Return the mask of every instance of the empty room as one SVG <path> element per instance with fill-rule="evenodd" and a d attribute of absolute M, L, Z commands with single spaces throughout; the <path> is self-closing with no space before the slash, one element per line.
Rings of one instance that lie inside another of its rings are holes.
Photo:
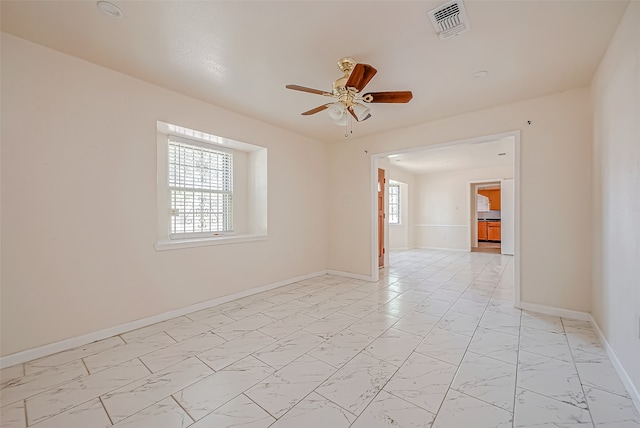
<path fill-rule="evenodd" d="M 383 428 L 640 427 L 640 2 L 634 0 L 516 1 L 262 1 L 2 0 L 0 44 L 0 427 L 5 428 Z"/>

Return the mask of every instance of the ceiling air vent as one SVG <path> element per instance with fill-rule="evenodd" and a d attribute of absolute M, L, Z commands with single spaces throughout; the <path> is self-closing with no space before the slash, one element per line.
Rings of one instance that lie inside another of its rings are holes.
<path fill-rule="evenodd" d="M 428 15 L 436 31 L 439 35 L 440 39 L 445 39 L 469 30 L 470 26 L 468 21 L 463 2 L 460 0 L 454 0 L 428 12 Z"/>

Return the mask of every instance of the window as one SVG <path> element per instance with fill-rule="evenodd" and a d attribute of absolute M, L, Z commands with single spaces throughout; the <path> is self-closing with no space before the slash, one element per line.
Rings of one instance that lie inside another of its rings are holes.
<path fill-rule="evenodd" d="M 171 205 L 171 214 L 170 231 L 171 237 L 184 237 L 185 233 L 192 237 L 209 236 L 213 233 L 229 233 L 233 231 L 233 153 L 215 148 L 208 147 L 204 144 L 176 137 L 169 136 L 169 169 L 168 173 Z"/>
<path fill-rule="evenodd" d="M 157 121 L 157 222 L 156 231 L 157 241 L 154 248 L 158 251 L 246 242 L 267 239 L 267 148 L 163 122 Z"/>
<path fill-rule="evenodd" d="M 389 220 L 389 224 L 400 224 L 400 182 L 390 181 L 388 190 L 389 196 L 388 206 Z"/>

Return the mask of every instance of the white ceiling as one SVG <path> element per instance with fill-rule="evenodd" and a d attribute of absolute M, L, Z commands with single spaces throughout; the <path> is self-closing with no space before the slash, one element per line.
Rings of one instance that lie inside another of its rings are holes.
<path fill-rule="evenodd" d="M 389 160 L 394 167 L 400 168 L 414 174 L 424 174 L 507 166 L 514 166 L 514 144 L 513 137 L 507 137 L 499 140 L 484 143 L 466 144 L 443 147 L 405 153 L 390 156 Z"/>
<path fill-rule="evenodd" d="M 110 18 L 96 9 L 95 1 L 1 1 L 2 30 L 46 46 L 321 141 L 343 141 L 344 129 L 333 124 L 324 111 L 313 116 L 300 116 L 302 112 L 327 102 L 327 97 L 284 89 L 288 83 L 330 91 L 332 82 L 341 75 L 335 62 L 345 55 L 378 68 L 378 73 L 367 87 L 366 91 L 411 90 L 415 96 L 409 104 L 371 104 L 372 118 L 353 127 L 354 136 L 359 137 L 466 112 L 588 85 L 629 1 L 465 1 L 471 30 L 451 39 L 439 40 L 430 23 L 426 12 L 446 1 L 112 1 L 124 11 L 123 18 Z M 471 75 L 478 70 L 490 71 L 485 79 L 476 79 Z"/>

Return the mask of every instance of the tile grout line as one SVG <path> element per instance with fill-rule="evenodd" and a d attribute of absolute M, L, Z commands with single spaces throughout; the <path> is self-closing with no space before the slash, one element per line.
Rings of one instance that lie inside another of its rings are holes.
<path fill-rule="evenodd" d="M 495 293 L 503 289 L 498 287 L 499 283 L 505 275 L 509 268 L 509 264 L 501 265 L 491 260 L 485 262 L 483 268 L 472 278 L 474 278 L 464 290 L 460 291 L 456 289 L 449 289 L 445 288 L 448 283 L 455 282 L 457 275 L 467 271 L 474 272 L 468 269 L 473 268 L 472 263 L 468 261 L 463 267 L 462 265 L 465 261 L 465 255 L 457 255 L 454 261 L 447 253 L 443 254 L 439 254 L 437 258 L 431 258 L 430 261 L 426 262 L 423 260 L 418 260 L 416 257 L 415 261 L 399 270 L 391 275 L 388 274 L 388 272 L 380 279 L 384 282 L 379 284 L 382 285 L 386 282 L 386 286 L 385 284 L 384 287 L 378 289 L 378 291 L 372 292 L 366 291 L 369 295 L 358 300 L 359 301 L 367 300 L 367 298 L 382 290 L 392 291 L 397 294 L 395 298 L 390 300 L 391 301 L 396 299 L 406 292 L 413 290 L 421 290 L 418 288 L 413 288 L 425 283 L 425 281 L 428 277 L 432 277 L 439 274 L 437 272 L 442 272 L 443 276 L 450 276 L 447 280 L 439 285 L 435 290 L 431 292 L 419 303 L 416 306 L 429 299 L 436 291 L 441 290 L 445 290 L 455 292 L 459 294 L 452 304 L 442 317 L 438 317 L 438 321 L 434 324 L 433 328 L 423 334 L 421 339 L 419 342 L 398 367 L 397 365 L 395 370 L 387 380 L 364 408 L 360 415 L 354 415 L 356 418 L 353 423 L 355 423 L 358 419 L 366 410 L 376 399 L 384 388 L 389 382 L 398 372 L 410 357 L 410 356 L 419 351 L 415 350 L 437 325 L 447 314 L 452 315 L 460 314 L 465 315 L 473 315 L 471 314 L 467 314 L 463 312 L 459 312 L 451 309 L 460 299 L 464 298 L 464 294 L 470 290 L 471 284 L 479 277 L 484 273 L 489 274 L 495 267 L 502 266 L 502 270 L 498 279 L 496 280 L 491 280 L 491 283 L 496 284 L 493 288 L 489 299 L 486 303 L 479 320 L 475 327 L 467 345 L 462 356 L 462 359 L 460 363 L 457 368 L 453 378 L 447 389 L 447 393 L 452 389 L 457 392 L 463 395 L 478 399 L 478 400 L 486 403 L 489 405 L 501 408 L 485 401 L 472 396 L 463 392 L 458 391 L 452 388 L 451 386 L 455 377 L 459 372 L 461 366 L 465 356 L 470 352 L 470 347 L 471 343 L 478 332 L 480 328 L 480 323 L 484 315 L 489 312 L 489 304 L 495 297 Z M 431 273 L 426 277 L 417 279 L 415 283 L 410 284 L 406 284 L 407 289 L 403 292 L 401 292 L 394 290 L 390 290 L 390 286 L 395 283 L 402 281 L 402 278 L 406 278 L 416 274 L 420 273 L 420 269 L 414 268 L 419 265 L 421 266 L 425 263 L 435 263 L 439 265 L 436 271 Z M 513 413 L 512 426 L 515 426 L 515 411 L 516 401 L 517 395 L 515 391 L 518 387 L 517 385 L 518 379 L 518 371 L 520 355 L 520 348 L 522 341 L 522 331 L 523 327 L 522 323 L 524 318 L 524 314 L 520 311 L 519 319 L 520 321 L 518 328 L 517 350 L 515 383 L 513 400 Z M 392 328 L 394 328 L 394 325 L 408 315 L 415 312 L 415 307 L 412 310 L 399 316 L 391 314 L 386 314 L 387 315 L 393 316 L 399 318 L 396 322 L 391 325 L 378 335 L 374 337 L 367 336 L 373 340 L 362 349 L 353 357 L 346 363 L 342 364 L 339 368 L 336 368 L 336 372 L 341 369 L 359 355 L 364 353 L 369 345 L 374 342 Z M 584 392 L 585 385 L 583 385 L 580 375 L 577 368 L 574 352 L 569 344 L 569 349 L 571 358 L 571 362 L 576 373 L 581 386 L 582 391 L 585 398 L 586 409 L 581 409 L 588 411 L 593 425 L 594 424 L 593 419 L 590 408 L 586 399 L 586 395 Z M 385 305 L 379 305 L 376 309 L 371 311 L 362 317 L 356 319 L 355 324 L 370 314 L 376 313 L 381 314 L 385 314 L 385 312 L 380 312 L 380 308 Z M 323 341 L 319 346 L 323 343 L 327 342 L 341 332 L 348 330 L 351 326 L 347 326 L 335 334 L 328 338 L 320 337 Z M 301 327 L 303 328 L 298 329 L 279 339 L 271 338 L 275 341 L 282 340 L 292 335 L 301 331 L 305 331 L 305 327 Z M 261 406 L 256 403 L 249 397 L 245 393 L 256 385 L 246 389 L 243 393 L 233 398 L 236 398 L 240 395 L 244 395 L 252 402 L 264 410 Z M 159 349 L 165 349 L 168 347 L 173 346 L 177 343 L 181 343 L 177 341 L 165 331 L 162 331 L 176 343 L 171 344 Z M 86 357 L 82 357 L 78 359 L 80 359 L 88 375 L 90 375 L 87 365 L 84 359 Z M 196 358 L 212 370 L 212 374 L 216 372 L 215 370 L 210 368 L 206 363 L 199 358 L 197 354 L 192 356 Z M 316 360 L 321 361 L 326 364 L 325 362 L 307 353 L 311 351 L 307 351 L 300 356 L 306 355 Z M 372 356 L 368 355 L 368 356 L 377 360 L 380 360 L 390 365 L 395 366 L 395 364 L 389 363 L 384 360 L 377 357 Z M 444 402 L 444 397 L 437 412 L 434 416 L 434 422 L 441 409 Z M 483 356 L 506 364 L 510 363 L 491 357 L 492 356 L 483 355 Z M 333 401 L 325 397 L 321 394 L 319 394 L 316 390 L 319 386 L 311 392 L 315 392 L 328 401 L 333 403 Z M 27 419 L 26 399 L 23 401 L 24 405 L 25 419 Z M 334 403 L 337 407 L 344 410 L 348 414 L 353 414 L 341 406 L 336 403 Z M 23 376 L 26 376 L 26 368 L 23 362 L 22 369 Z M 292 316 L 304 312 L 304 308 L 300 310 L 290 315 Z M 140 358 L 140 356 L 136 357 L 147 370 L 148 368 Z M 99 397 L 99 399 L 106 413 L 106 408 L 102 400 L 102 396 Z M 388 278 L 392 277 L 397 279 L 392 282 L 391 280 L 385 281 L 384 278 Z M 298 403 L 307 398 L 311 393 L 309 393 L 299 400 Z M 552 398 L 542 394 L 532 391 L 532 392 L 541 396 L 546 397 L 552 399 Z M 122 340 L 123 344 L 128 344 L 120 335 L 116 335 Z M 297 406 L 292 406 L 283 416 L 287 414 Z M 304 295 L 311 295 L 318 291 L 314 290 Z M 332 284 L 324 289 L 336 286 L 341 284 Z M 258 351 L 254 351 L 247 355 L 253 356 L 254 358 L 258 358 L 252 354 Z M 334 297 L 338 297 L 342 294 L 348 293 L 349 291 L 344 292 L 340 293 Z M 315 322 L 322 321 L 325 317 L 319 319 L 315 319 L 314 323 Z M 247 334 L 253 331 L 259 331 L 259 329 L 255 329 L 250 331 L 244 332 Z M 328 315 L 329 316 L 341 312 L 339 310 Z M 568 344 L 568 338 L 565 330 L 565 339 Z M 557 358 L 551 357 L 545 357 L 554 360 L 558 360 Z M 543 329 L 539 329 L 532 327 L 534 329 L 540 331 L 546 331 Z M 177 402 L 173 394 L 169 396 L 173 398 L 173 400 Z M 276 320 L 269 324 L 270 325 L 276 322 L 281 320 L 276 319 Z M 405 401 L 402 397 L 396 397 L 399 399 Z M 191 417 L 185 409 L 183 408 L 189 417 Z M 111 418 L 107 411 L 107 415 L 111 421 Z M 319 384 L 322 385 L 326 380 L 326 379 Z M 504 300 L 504 295 L 499 298 Z M 330 374 L 327 378 L 329 378 L 334 375 Z M 480 291 L 487 291 L 482 289 L 477 289 Z M 291 303 L 291 301 L 283 303 L 284 304 Z M 187 318 L 193 322 L 195 321 L 187 317 Z M 512 284 L 510 288 L 512 289 L 514 285 Z M 355 285 L 354 285 L 355 288 L 360 287 Z M 562 325 L 564 331 L 564 322 Z M 489 330 L 498 331 L 498 330 L 489 329 Z M 267 347 L 271 345 L 271 344 L 264 346 Z M 533 354 L 538 355 L 535 351 Z M 53 387 L 48 390 L 57 388 Z M 369 301 L 375 302 L 375 300 L 371 300 Z M 150 369 L 149 373 L 153 373 Z M 178 404 L 182 409 L 182 407 L 178 402 Z M 416 407 L 422 408 L 420 405 Z M 266 414 L 270 414 L 268 410 Z M 324 300 L 329 300 L 333 298 L 331 298 Z M 596 387 L 593 388 L 601 390 Z M 317 280 L 321 282 L 321 279 Z M 484 278 L 483 281 L 487 281 Z M 487 285 L 491 285 L 488 282 Z M 429 314 L 425 315 L 433 316 Z M 593 355 L 599 355 L 598 353 Z M 563 402 L 559 400 L 555 401 Z M 439 359 L 429 356 L 432 358 Z M 228 402 L 224 404 L 225 406 Z M 512 260 L 509 261 L 512 263 Z M 388 304 L 389 302 L 384 303 Z M 239 336 L 243 337 L 244 335 Z M 529 390 L 524 388 L 522 389 Z M 441 261 L 438 263 L 437 261 Z M 213 329 L 209 331 L 213 331 Z M 219 346 L 223 344 L 217 345 Z M 151 352 L 155 352 L 155 350 Z M 388 393 L 392 395 L 392 393 Z M 445 395 L 446 398 L 446 392 Z"/>
<path fill-rule="evenodd" d="M 264 411 L 270 416 L 274 418 L 274 422 L 271 424 L 269 426 L 279 420 L 276 416 L 272 414 L 266 409 L 254 400 L 248 395 L 246 394 L 248 390 L 254 387 L 256 385 L 254 385 L 243 392 L 234 398 L 234 399 L 242 395 L 257 406 Z M 299 401 L 296 405 L 300 402 L 304 400 L 304 397 L 303 399 Z M 295 405 L 290 408 L 291 409 L 295 407 Z M 288 411 L 284 413 L 288 413 Z M 281 417 L 285 415 L 283 413 L 283 415 Z"/>
<path fill-rule="evenodd" d="M 517 392 L 518 384 L 518 379 L 520 352 L 521 333 L 522 329 L 522 309 L 520 312 L 520 321 L 518 339 L 517 349 L 516 368 L 515 380 L 514 391 L 513 406 L 512 423 L 512 427 L 515 428 L 516 403 Z"/>
<path fill-rule="evenodd" d="M 26 399 L 24 399 L 23 402 L 23 406 L 25 421 L 25 427 L 28 427 L 29 425 L 29 421 L 28 417 Z"/>
<path fill-rule="evenodd" d="M 86 358 L 87 357 L 84 357 L 80 358 L 80 360 L 82 363 L 86 371 L 89 376 L 91 375 L 91 373 L 87 366 L 85 360 L 84 362 L 84 358 Z"/>
<path fill-rule="evenodd" d="M 102 399 L 102 396 L 99 396 L 98 399 L 102 406 L 112 426 L 114 423 L 111 417 L 111 416 L 107 410 L 105 405 Z"/>
<path fill-rule="evenodd" d="M 452 389 L 451 386 L 459 370 L 463 360 L 464 360 L 464 355 L 466 355 L 466 353 L 475 333 L 477 330 L 479 323 L 474 330 L 474 332 L 469 341 L 469 345 L 468 343 L 467 346 L 463 355 L 463 357 L 459 365 L 457 366 L 456 371 L 450 382 L 446 392 L 445 393 L 443 399 L 438 408 L 438 409 L 434 415 L 434 423 L 441 409 L 443 404 L 444 404 L 445 398 L 448 392 Z M 449 308 L 441 318 L 440 316 L 440 320 L 450 312 L 452 307 L 453 307 L 466 291 L 467 290 L 469 289 L 470 285 L 463 290 L 464 291 L 459 292 L 459 295 Z M 446 281 L 442 284 L 433 292 L 424 300 L 426 300 L 438 290 L 443 290 L 452 291 L 454 290 L 448 290 L 444 288 L 446 284 L 447 283 L 453 279 L 453 277 Z M 380 390 L 381 391 L 383 390 L 386 385 L 400 369 L 403 366 L 401 365 L 394 373 Z M 417 351 L 414 349 L 411 353 L 405 360 L 406 363 L 406 361 L 410 356 L 412 354 Z M 370 405 L 375 399 L 379 393 L 379 391 L 369 404 Z M 474 275 L 474 279 L 478 277 L 481 273 L 482 271 L 475 276 Z M 417 406 L 429 412 L 430 413 L 432 413 L 420 406 Z M 483 315 L 486 310 L 487 304 L 484 309 L 483 313 Z M 460 272 L 463 268 L 461 268 L 456 272 Z M 437 325 L 440 321 L 434 325 L 434 329 Z M 423 341 L 425 337 L 426 339 L 426 334 L 423 338 Z M 395 395 L 391 393 L 387 392 L 390 394 L 395 396 Z M 473 283 L 473 279 L 470 283 L 471 284 Z M 480 319 L 483 318 L 481 314 Z M 419 345 L 419 343 L 416 347 L 416 349 Z M 419 352 L 418 351 L 419 354 L 424 355 Z M 395 397 L 402 399 L 401 397 Z M 456 313 L 455 310 L 454 313 Z"/>
<path fill-rule="evenodd" d="M 486 311 L 488 304 L 487 302 L 480 318 L 468 343 L 463 354 L 459 364 L 458 364 L 455 372 L 444 395 L 436 413 L 435 414 L 434 423 L 439 414 L 446 399 L 447 395 L 452 388 L 451 386 L 459 372 L 472 340 L 476 333 L 480 322 Z M 441 319 L 449 313 L 451 309 L 455 304 L 460 299 L 464 292 L 462 292 L 458 298 L 454 302 L 449 309 L 443 316 Z M 480 275 L 482 271 L 474 277 L 474 280 Z M 470 285 L 465 289 L 465 291 L 469 289 Z M 472 284 L 473 280 L 469 283 Z"/>
<path fill-rule="evenodd" d="M 177 404 L 179 408 L 183 410 L 185 413 L 193 422 L 194 424 L 196 421 L 196 419 L 188 412 L 186 408 L 185 409 L 179 401 L 174 397 L 174 394 L 178 393 L 179 392 L 183 390 L 181 390 L 179 391 L 170 395 L 166 398 L 170 398 Z M 207 415 L 203 416 L 206 417 L 206 416 Z"/>
<path fill-rule="evenodd" d="M 569 342 L 563 319 L 564 318 L 560 317 L 561 321 L 563 327 L 564 335 L 569 351 L 571 358 L 571 362 L 574 369 L 579 382 L 581 391 L 582 391 L 586 408 L 585 410 L 588 412 L 591 421 L 591 425 L 595 427 L 595 423 L 591 411 L 584 388 L 573 353 L 573 351 Z"/>
<path fill-rule="evenodd" d="M 450 388 L 450 390 L 454 391 L 460 394 L 482 402 L 486 404 L 511 414 L 512 418 L 512 423 L 513 421 L 513 412 L 503 408 L 503 407 L 498 406 L 495 404 L 482 399 L 471 395 L 462 391 L 460 391 L 454 388 Z"/>

